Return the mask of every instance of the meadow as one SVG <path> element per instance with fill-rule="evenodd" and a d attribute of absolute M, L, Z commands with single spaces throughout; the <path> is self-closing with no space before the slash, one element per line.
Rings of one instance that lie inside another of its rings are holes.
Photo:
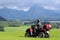
<path fill-rule="evenodd" d="M 60 29 L 51 29 L 50 32 L 50 38 L 34 38 L 30 37 L 32 38 L 24 37 L 25 31 L 26 29 L 30 27 L 31 26 L 26 26 L 14 27 L 9 27 L 8 26 L 4 27 L 5 32 L 4 30 L 4 32 L 0 32 L 0 40 L 60 40 Z"/>

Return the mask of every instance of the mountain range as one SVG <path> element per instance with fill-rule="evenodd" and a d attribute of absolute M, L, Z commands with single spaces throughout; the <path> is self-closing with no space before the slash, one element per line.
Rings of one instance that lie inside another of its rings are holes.
<path fill-rule="evenodd" d="M 22 10 L 9 9 L 5 7 L 5 8 L 0 9 L 0 16 L 5 18 L 7 20 L 34 20 L 38 19 L 43 20 L 55 20 L 53 21 L 58 20 L 56 21 L 60 20 L 60 13 L 50 10 L 48 10 L 38 5 L 34 5 L 26 12 Z"/>

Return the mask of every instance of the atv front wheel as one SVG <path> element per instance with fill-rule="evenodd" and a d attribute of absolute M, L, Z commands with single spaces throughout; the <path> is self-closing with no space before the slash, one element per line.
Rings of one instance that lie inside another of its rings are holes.
<path fill-rule="evenodd" d="M 49 38 L 50 36 L 47 32 L 45 35 L 45 38 Z"/>
<path fill-rule="evenodd" d="M 38 37 L 43 38 L 45 37 L 45 33 L 41 32 L 38 34 Z"/>
<path fill-rule="evenodd" d="M 30 37 L 30 34 L 29 33 L 25 33 L 25 37 Z"/>

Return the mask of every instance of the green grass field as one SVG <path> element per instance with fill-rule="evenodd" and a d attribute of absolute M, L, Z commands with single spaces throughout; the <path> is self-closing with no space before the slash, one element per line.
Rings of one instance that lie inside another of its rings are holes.
<path fill-rule="evenodd" d="M 23 26 L 19 27 L 5 27 L 5 31 L 4 32 L 0 32 L 0 40 L 60 40 L 60 29 L 52 29 L 50 32 L 51 37 L 49 38 L 32 38 L 24 37 L 25 31 L 29 26 Z"/>

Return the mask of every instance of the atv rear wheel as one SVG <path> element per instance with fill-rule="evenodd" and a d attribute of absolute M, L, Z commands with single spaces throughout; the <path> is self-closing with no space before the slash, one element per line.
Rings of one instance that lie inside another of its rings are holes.
<path fill-rule="evenodd" d="M 25 37 L 30 37 L 30 34 L 29 33 L 25 33 Z"/>

